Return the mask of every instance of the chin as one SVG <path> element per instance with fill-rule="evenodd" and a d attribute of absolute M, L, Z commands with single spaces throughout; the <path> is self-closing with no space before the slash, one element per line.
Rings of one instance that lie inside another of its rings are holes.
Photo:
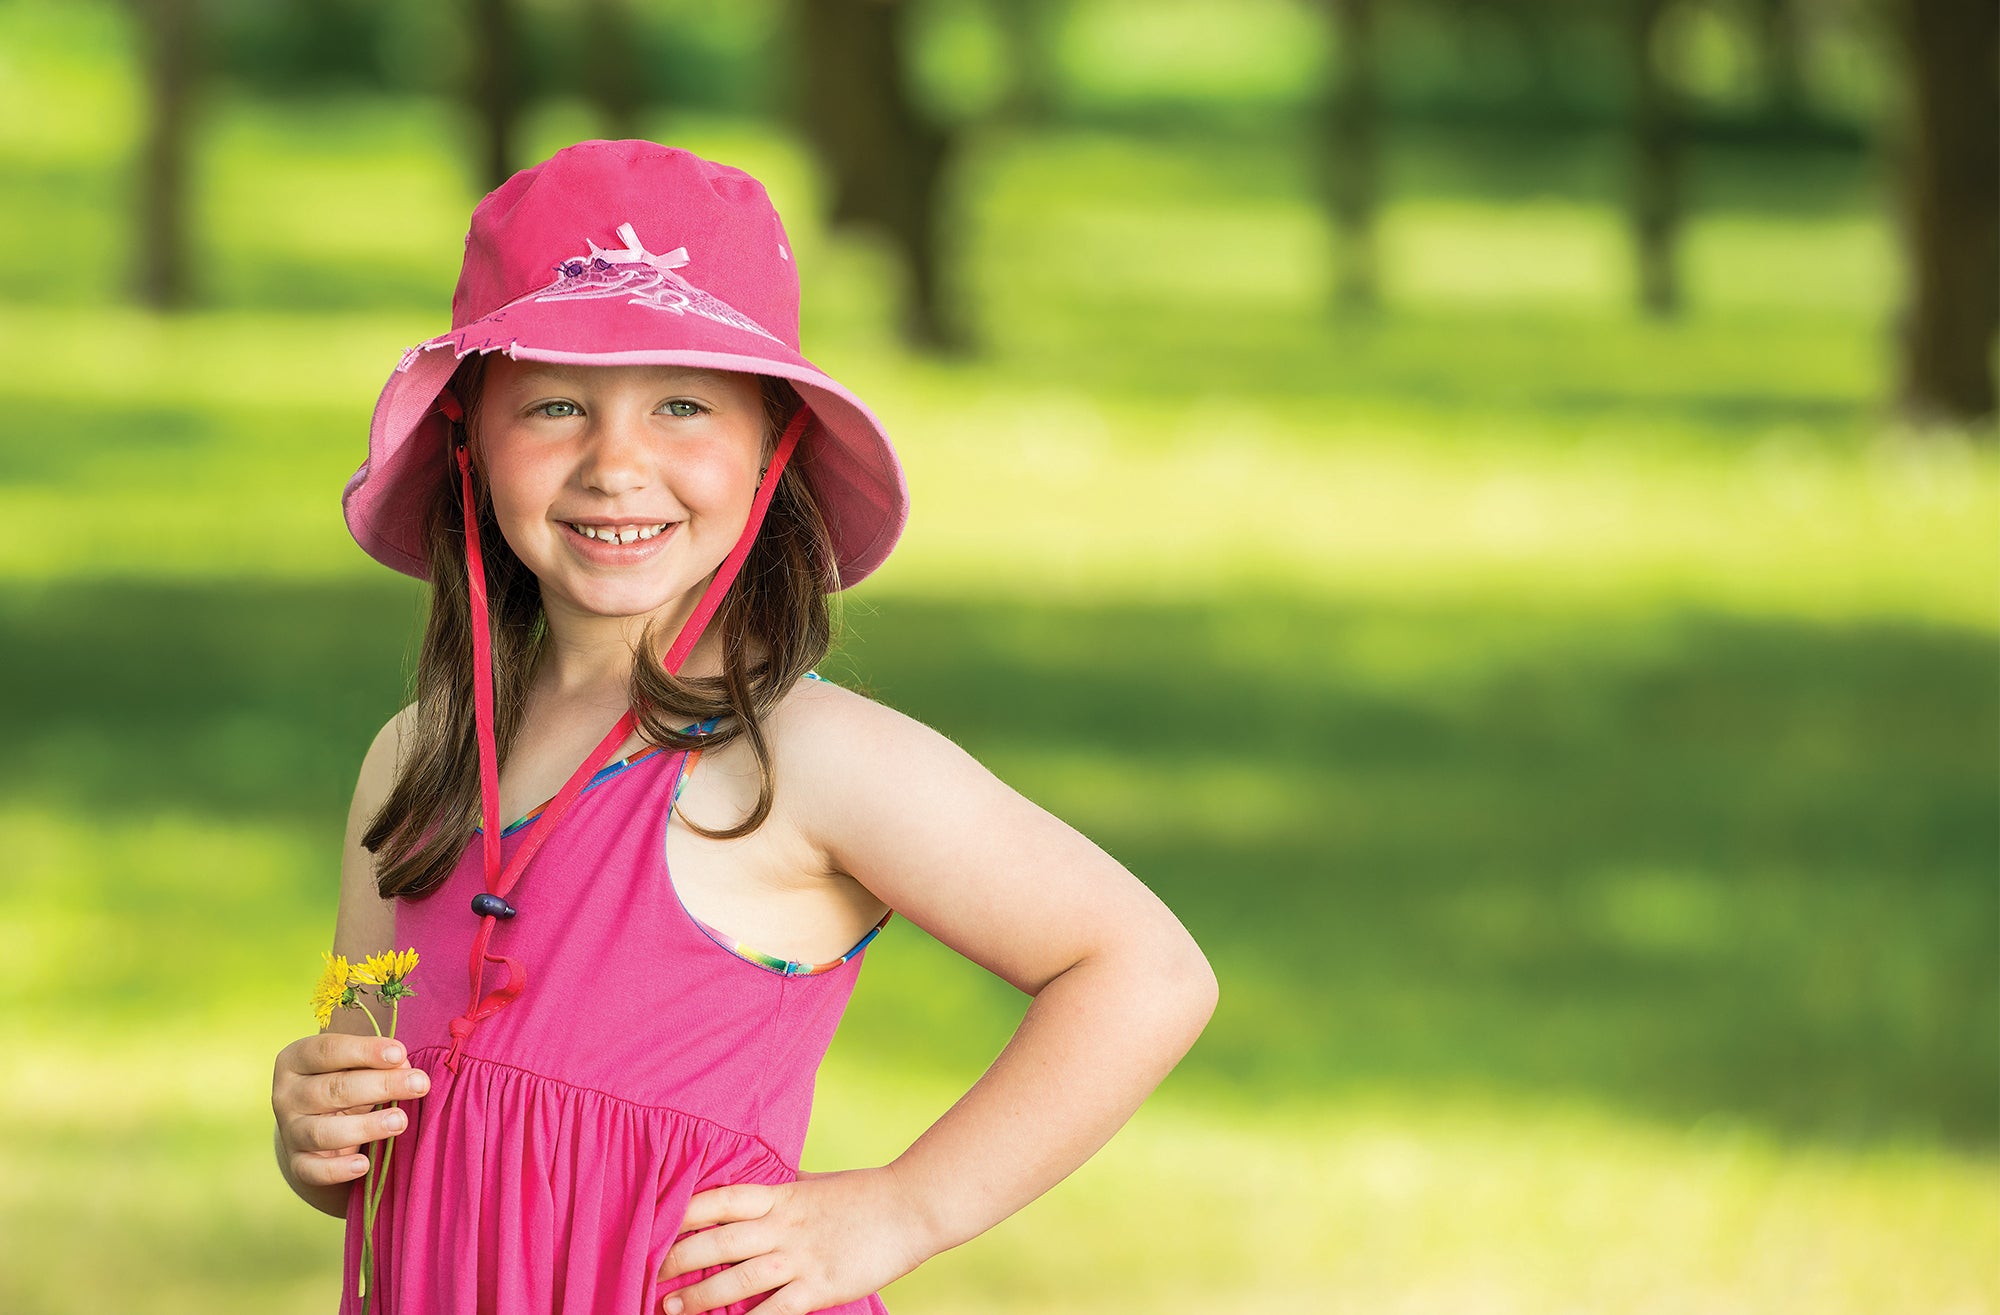
<path fill-rule="evenodd" d="M 598 615 L 628 617 L 649 613 L 669 605 L 679 595 L 673 591 L 629 585 L 621 587 L 592 587 L 592 582 L 584 582 L 583 587 L 569 592 L 575 606 Z"/>
<path fill-rule="evenodd" d="M 621 581 L 572 574 L 565 577 L 565 583 L 573 586 L 564 590 L 576 607 L 594 614 L 625 617 L 643 615 L 666 608 L 701 585 L 701 579 L 685 582 L 630 579 Z"/>

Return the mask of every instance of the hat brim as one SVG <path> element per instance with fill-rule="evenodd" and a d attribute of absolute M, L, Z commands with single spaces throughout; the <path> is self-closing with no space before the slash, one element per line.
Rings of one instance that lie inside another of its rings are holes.
<path fill-rule="evenodd" d="M 421 580 L 430 579 L 422 523 L 439 481 L 457 473 L 450 451 L 448 423 L 435 403 L 463 357 L 473 351 L 501 351 L 513 359 L 588 365 L 680 365 L 778 376 L 791 380 L 814 415 L 794 458 L 814 492 L 831 536 L 842 590 L 865 578 L 887 558 L 907 522 L 909 499 L 903 469 L 880 421 L 859 398 L 789 346 L 767 334 L 702 316 L 609 298 L 538 301 L 527 297 L 408 350 L 385 384 L 371 417 L 369 454 L 342 490 L 343 516 L 359 547 L 380 563 Z"/>

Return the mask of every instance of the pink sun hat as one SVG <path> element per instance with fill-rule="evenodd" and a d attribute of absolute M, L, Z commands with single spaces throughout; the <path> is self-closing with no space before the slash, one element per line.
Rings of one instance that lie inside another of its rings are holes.
<path fill-rule="evenodd" d="M 350 533 L 368 555 L 403 574 L 429 579 L 422 518 L 441 481 L 457 477 L 443 393 L 461 357 L 497 349 L 514 359 L 586 365 L 680 365 L 779 376 L 792 382 L 812 416 L 795 452 L 831 534 L 842 589 L 857 583 L 887 558 L 908 520 L 908 490 L 900 463 L 880 421 L 859 398 L 800 354 L 799 277 L 786 231 L 762 184 L 746 172 L 647 140 L 581 141 L 516 174 L 481 200 L 473 213 L 448 331 L 405 351 L 379 396 L 371 421 L 368 456 L 344 486 L 341 507 Z"/>

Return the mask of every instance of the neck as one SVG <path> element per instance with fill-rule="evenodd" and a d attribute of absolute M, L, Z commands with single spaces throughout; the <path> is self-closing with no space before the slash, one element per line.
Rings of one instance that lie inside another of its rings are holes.
<path fill-rule="evenodd" d="M 611 617 L 547 609 L 547 631 L 534 682 L 545 695 L 563 703 L 582 702 L 622 710 L 627 704 L 634 661 L 648 620 L 653 620 L 656 650 L 653 660 L 662 661 L 695 606 L 693 595 L 652 616 Z M 713 618 L 680 667 L 683 676 L 718 676 L 722 670 L 720 634 Z"/>

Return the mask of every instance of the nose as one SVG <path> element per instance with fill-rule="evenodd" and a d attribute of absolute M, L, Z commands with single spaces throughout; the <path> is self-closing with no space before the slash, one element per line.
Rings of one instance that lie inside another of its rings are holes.
<path fill-rule="evenodd" d="M 585 487 L 610 497 L 645 488 L 651 477 L 652 446 L 643 415 L 634 416 L 612 406 L 600 411 L 590 425 L 580 465 L 580 477 Z"/>

